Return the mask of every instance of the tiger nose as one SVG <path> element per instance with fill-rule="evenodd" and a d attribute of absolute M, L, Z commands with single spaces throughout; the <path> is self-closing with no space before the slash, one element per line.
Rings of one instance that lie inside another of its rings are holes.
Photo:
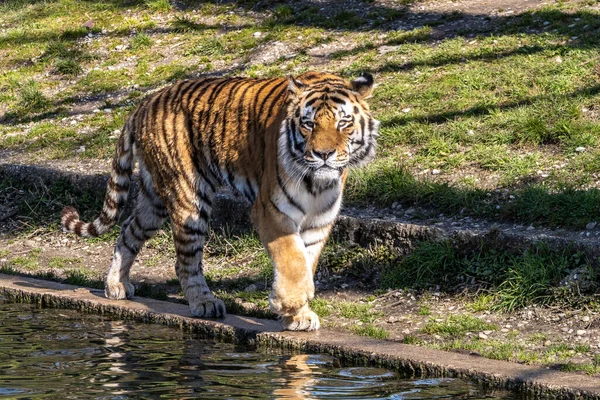
<path fill-rule="evenodd" d="M 328 149 L 324 150 L 314 150 L 312 151 L 314 156 L 315 156 L 322 159 L 324 161 L 333 156 L 336 151 L 335 149 Z"/>

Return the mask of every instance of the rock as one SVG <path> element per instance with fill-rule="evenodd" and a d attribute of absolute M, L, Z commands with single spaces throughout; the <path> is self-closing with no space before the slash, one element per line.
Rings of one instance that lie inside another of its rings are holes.
<path fill-rule="evenodd" d="M 402 112 L 407 113 L 409 113 L 411 110 L 411 108 L 409 107 L 402 109 Z"/>
<path fill-rule="evenodd" d="M 582 336 L 586 334 L 586 330 L 577 330 L 576 333 L 577 336 Z"/>
<path fill-rule="evenodd" d="M 254 284 L 250 284 L 243 290 L 246 292 L 253 293 L 251 292 L 256 292 L 258 289 L 256 285 Z"/>
<path fill-rule="evenodd" d="M 525 229 L 527 230 L 525 231 L 531 231 L 535 230 L 535 227 L 532 225 L 531 225 Z"/>
<path fill-rule="evenodd" d="M 442 172 L 438 169 L 433 169 L 432 172 L 433 175 L 437 175 L 441 173 Z"/>
<path fill-rule="evenodd" d="M 486 335 L 489 335 L 494 331 L 490 330 L 486 330 L 482 332 Z"/>
<path fill-rule="evenodd" d="M 590 223 L 586 224 L 586 229 L 588 230 L 592 230 L 597 226 L 597 222 L 588 222 Z"/>
<path fill-rule="evenodd" d="M 394 317 L 395 316 L 390 316 L 387 321 L 387 322 L 391 324 L 395 323 L 399 321 L 398 318 Z"/>
<path fill-rule="evenodd" d="M 400 45 L 392 46 L 387 45 L 383 45 L 378 48 L 378 53 L 381 55 L 388 54 L 386 53 L 394 52 L 400 49 L 401 47 Z"/>
<path fill-rule="evenodd" d="M 262 32 L 257 32 L 259 31 L 255 32 L 254 32 L 253 36 L 256 37 L 260 37 L 262 34 Z"/>
<path fill-rule="evenodd" d="M 546 347 L 550 346 L 551 345 L 551 341 L 549 340 L 545 340 L 547 341 L 544 341 L 543 345 Z"/>
<path fill-rule="evenodd" d="M 583 152 L 587 149 L 584 147 L 578 147 L 574 150 L 577 152 Z"/>
<path fill-rule="evenodd" d="M 483 340 L 485 340 L 489 337 L 483 332 L 479 332 L 478 337 Z"/>
<path fill-rule="evenodd" d="M 588 316 L 583 316 L 582 319 L 583 322 L 587 322 L 590 321 L 590 317 Z"/>

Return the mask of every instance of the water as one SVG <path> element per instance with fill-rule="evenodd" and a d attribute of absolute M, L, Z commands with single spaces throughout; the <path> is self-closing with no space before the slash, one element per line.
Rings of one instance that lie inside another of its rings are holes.
<path fill-rule="evenodd" d="M 152 399 L 156 398 L 263 399 L 279 398 L 284 399 L 329 399 L 333 398 L 356 399 L 380 398 L 397 399 L 459 398 L 466 399 L 496 398 L 510 399 L 506 393 L 493 396 L 467 381 L 456 379 L 409 379 L 385 369 L 341 366 L 335 358 L 325 355 L 292 354 L 279 351 L 257 351 L 247 347 L 200 339 L 189 333 L 163 326 L 117 321 L 67 310 L 41 309 L 31 305 L 0 303 L 0 398 L 21 399 Z"/>

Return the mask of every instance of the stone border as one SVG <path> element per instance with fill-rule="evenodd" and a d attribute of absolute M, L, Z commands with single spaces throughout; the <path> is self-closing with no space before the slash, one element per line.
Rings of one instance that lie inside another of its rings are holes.
<path fill-rule="evenodd" d="M 600 379 L 585 375 L 565 373 L 541 367 L 487 359 L 481 357 L 430 349 L 388 341 L 379 340 L 323 329 L 315 333 L 299 332 L 282 332 L 278 323 L 274 321 L 231 315 L 222 320 L 204 320 L 191 317 L 187 305 L 138 297 L 133 301 L 116 301 L 105 298 L 103 291 L 30 278 L 0 274 L 0 294 L 13 301 L 32 303 L 47 307 L 77 309 L 81 311 L 150 323 L 157 323 L 192 331 L 206 337 L 237 343 L 242 343 L 312 352 L 328 353 L 344 361 L 354 363 L 376 365 L 392 369 L 410 372 L 417 376 L 455 377 L 466 378 L 488 387 L 518 391 L 529 396 L 568 399 L 600 399 Z"/>

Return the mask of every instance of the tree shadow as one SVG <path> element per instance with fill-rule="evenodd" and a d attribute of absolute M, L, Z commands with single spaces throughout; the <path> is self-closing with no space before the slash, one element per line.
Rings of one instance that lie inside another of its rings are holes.
<path fill-rule="evenodd" d="M 576 49 L 595 49 L 600 43 L 600 20 L 595 13 L 585 10 L 572 13 L 556 10 L 543 9 L 531 11 L 522 14 L 490 17 L 489 15 L 454 12 L 429 12 L 403 6 L 391 7 L 349 0 L 342 4 L 336 1 L 317 2 L 313 1 L 232 1 L 220 3 L 234 5 L 242 11 L 268 12 L 271 16 L 262 24 L 276 30 L 291 26 L 302 26 L 355 32 L 376 30 L 393 34 L 390 38 L 384 41 L 383 46 L 397 46 L 404 43 L 426 43 L 461 35 L 474 35 L 489 36 L 522 34 L 531 35 L 547 33 L 550 27 L 544 23 L 551 20 L 558 34 L 572 37 L 575 31 L 579 37 L 561 44 L 520 46 L 514 49 L 497 51 L 493 49 L 473 50 L 461 55 L 451 55 L 416 61 L 402 62 L 390 61 L 371 69 L 363 68 L 372 73 L 407 71 L 420 67 L 438 67 L 470 61 L 490 61 L 520 55 L 531 55 L 545 51 L 560 52 Z M 74 96 L 55 103 L 52 110 L 33 115 L 18 116 L 9 113 L 0 119 L 0 124 L 28 123 L 41 121 L 61 115 L 72 115 L 67 109 L 74 104 L 85 110 L 85 105 L 128 94 L 134 89 L 105 90 L 93 95 Z M 15 45 L 37 41 L 61 40 L 65 31 L 48 33 L 39 37 L 26 31 L 19 35 L 0 38 L 0 43 Z M 337 59 L 360 54 L 374 48 L 372 44 L 362 43 L 357 46 L 314 58 Z M 482 109 L 476 107 L 471 110 L 450 111 L 437 117 L 441 120 L 458 115 L 477 115 Z M 226 75 L 243 71 L 246 66 L 242 64 L 213 71 L 210 75 Z M 123 9 L 144 4 L 140 1 L 115 1 L 106 2 L 113 8 Z M 87 31 L 75 29 L 65 40 L 74 43 L 79 38 L 87 35 Z M 240 27 L 226 24 L 201 27 L 201 29 L 218 29 L 222 32 Z M 181 3 L 186 10 L 197 9 L 210 2 L 190 2 Z M 410 30 L 422 26 L 432 26 L 432 32 L 411 34 Z M 179 75 L 174 75 L 172 79 L 197 77 L 202 74 L 194 71 Z M 169 33 L 178 28 L 149 28 L 147 32 Z M 130 31 L 108 32 L 107 36 L 130 36 Z M 464 23 L 471 20 L 484 21 L 471 30 Z M 162 84 L 156 84 L 141 88 L 142 92 L 153 90 Z M 461 25 L 462 29 L 445 29 L 446 24 Z M 398 36 L 396 29 L 407 29 L 409 34 Z M 31 18 L 41 19 L 49 15 L 42 13 Z M 528 104 L 528 100 L 513 102 L 517 104 Z M 373 21 L 379 21 L 377 26 L 373 26 Z M 578 24 L 566 24 L 576 20 Z M 37 7 L 28 12 L 39 11 Z M 343 16 L 336 20 L 335 15 Z M 93 111 L 89 108 L 84 114 Z M 300 50 L 307 51 L 308 46 Z M 28 4 L 39 4 L 33 1 Z"/>

